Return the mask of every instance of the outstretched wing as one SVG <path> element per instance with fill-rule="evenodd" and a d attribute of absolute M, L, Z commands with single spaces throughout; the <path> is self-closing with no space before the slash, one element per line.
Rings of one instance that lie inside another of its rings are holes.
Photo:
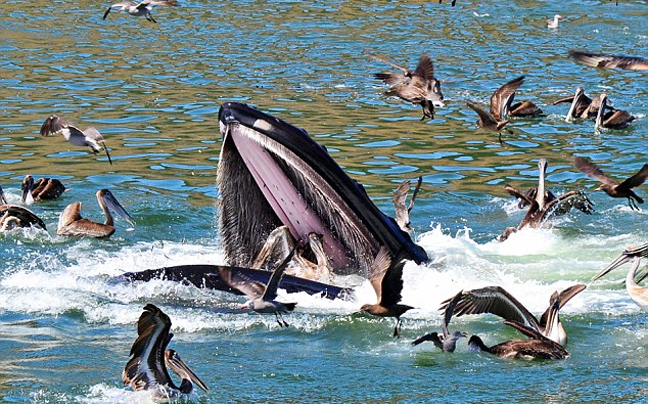
<path fill-rule="evenodd" d="M 483 126 L 496 125 L 497 121 L 495 117 L 486 111 L 482 109 L 479 105 L 471 101 L 467 101 L 466 104 L 478 114 L 482 122 Z"/>
<path fill-rule="evenodd" d="M 603 68 L 618 68 L 630 70 L 648 70 L 648 59 L 638 57 L 610 55 L 598 54 L 573 50 L 568 53 L 569 55 L 578 61 L 583 63 L 589 66 Z"/>
<path fill-rule="evenodd" d="M 618 183 L 606 175 L 596 164 L 592 163 L 589 159 L 579 156 L 575 156 L 573 160 L 576 167 L 577 168 L 588 176 L 592 178 L 596 179 L 605 184 L 612 185 L 617 185 Z"/>
<path fill-rule="evenodd" d="M 623 181 L 619 184 L 618 188 L 629 189 L 636 187 L 644 183 L 648 176 L 648 164 L 644 164 L 642 168 L 635 174 L 629 178 Z"/>
<path fill-rule="evenodd" d="M 513 80 L 512 80 L 498 88 L 491 97 L 490 104 L 490 114 L 499 122 L 507 113 L 510 106 L 514 99 L 515 93 L 519 87 L 523 84 L 525 76 L 521 76 Z"/>

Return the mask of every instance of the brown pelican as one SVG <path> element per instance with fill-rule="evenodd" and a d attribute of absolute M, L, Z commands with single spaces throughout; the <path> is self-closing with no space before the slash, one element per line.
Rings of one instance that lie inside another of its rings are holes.
<path fill-rule="evenodd" d="M 574 161 L 575 167 L 590 177 L 596 179 L 603 184 L 594 190 L 601 190 L 611 197 L 616 198 L 627 198 L 630 208 L 634 210 L 639 210 L 637 203 L 642 203 L 645 201 L 631 189 L 644 183 L 648 176 L 648 164 L 644 164 L 640 170 L 632 176 L 619 183 L 609 177 L 595 164 L 585 157 L 575 156 Z"/>
<path fill-rule="evenodd" d="M 112 161 L 108 151 L 105 145 L 105 139 L 95 127 L 89 127 L 84 131 L 82 131 L 63 118 L 56 115 L 51 115 L 44 122 L 40 130 L 40 135 L 45 136 L 54 135 L 60 132 L 68 142 L 77 146 L 88 146 L 95 155 L 104 150 L 109 162 L 112 166 Z"/>
<path fill-rule="evenodd" d="M 623 128 L 627 126 L 636 119 L 636 118 L 626 111 L 613 109 L 611 111 L 605 112 L 605 108 L 607 107 L 607 103 L 608 97 L 606 93 L 602 93 L 599 97 L 599 102 L 595 125 L 595 131 L 600 127 L 619 129 Z"/>
<path fill-rule="evenodd" d="M 627 291 L 633 301 L 644 310 L 648 312 L 648 287 L 640 287 L 638 283 L 645 279 L 648 274 L 645 269 L 643 274 L 637 276 L 637 270 L 640 264 L 642 258 L 648 258 L 648 244 L 636 248 L 630 247 L 623 251 L 621 255 L 600 272 L 591 279 L 595 280 L 598 279 L 620 266 L 631 261 L 635 261 L 628 273 L 625 282 Z"/>
<path fill-rule="evenodd" d="M 123 383 L 130 386 L 136 391 L 142 391 L 147 390 L 152 392 L 154 398 L 161 399 L 176 398 L 184 394 L 192 393 L 194 382 L 206 392 L 210 390 L 200 379 L 182 360 L 175 351 L 166 348 L 174 335 L 170 333 L 171 319 L 157 307 L 148 303 L 138 321 L 138 336 L 131 348 L 130 353 L 131 358 L 127 363 L 122 374 Z M 169 374 L 168 368 L 183 379 L 179 387 L 175 385 Z"/>
<path fill-rule="evenodd" d="M 390 258 L 387 249 L 382 247 L 374 260 L 372 273 L 369 279 L 377 295 L 377 304 L 364 304 L 360 309 L 361 312 L 366 312 L 373 315 L 383 317 L 395 317 L 397 320 L 394 330 L 393 337 L 400 337 L 401 315 L 414 307 L 398 303 L 401 301 L 401 294 L 403 285 L 402 274 L 404 265 L 404 261 L 399 257 L 394 261 Z"/>
<path fill-rule="evenodd" d="M 285 270 L 293 255 L 294 251 L 293 249 L 280 264 L 275 269 L 266 285 L 250 280 L 239 272 L 232 271 L 229 267 L 220 267 L 219 272 L 223 280 L 233 288 L 237 289 L 247 295 L 249 299 L 241 308 L 249 308 L 258 313 L 274 313 L 278 324 L 282 327 L 289 327 L 287 323 L 281 316 L 282 313 L 291 312 L 295 309 L 296 303 L 284 303 L 276 301 L 278 285 Z"/>
<path fill-rule="evenodd" d="M 553 216 L 560 216 L 566 214 L 574 207 L 586 214 L 591 214 L 593 211 L 593 204 L 585 194 L 579 190 L 575 190 L 569 191 L 557 197 L 551 191 L 545 190 L 545 178 L 547 166 L 546 159 L 543 158 L 538 161 L 539 173 L 538 187 L 530 190 L 525 193 L 509 185 L 505 186 L 505 190 L 510 194 L 521 200 L 518 205 L 521 209 L 528 205 L 529 207 L 527 212 L 517 228 L 508 227 L 502 235 L 498 237 L 498 241 L 503 241 L 516 231 L 526 227 L 537 228 L 543 225 L 547 220 Z"/>
<path fill-rule="evenodd" d="M 613 68 L 618 68 L 630 70 L 648 70 L 648 59 L 639 57 L 607 55 L 572 50 L 568 54 L 578 61 L 590 66 L 595 67 L 612 69 Z"/>
<path fill-rule="evenodd" d="M 507 320 L 513 320 L 523 324 L 555 342 L 565 346 L 568 339 L 559 317 L 558 312 L 568 301 L 586 288 L 585 284 L 577 284 L 564 290 L 559 295 L 556 291 L 551 297 L 549 307 L 543 314 L 539 320 L 532 314 L 516 299 L 500 286 L 491 286 L 468 291 L 464 291 L 454 310 L 456 316 L 471 314 L 491 313 Z M 550 317 L 550 312 L 555 302 L 559 303 L 554 317 Z M 441 307 L 442 310 L 450 305 L 451 299 L 445 301 Z"/>
<path fill-rule="evenodd" d="M 366 54 L 375 60 L 385 63 L 402 71 L 402 74 L 392 73 L 379 73 L 375 74 L 375 78 L 380 79 L 390 86 L 390 90 L 386 94 L 390 96 L 396 96 L 415 105 L 420 105 L 423 110 L 422 121 L 427 117 L 434 119 L 434 107 L 444 106 L 440 83 L 434 76 L 434 67 L 429 55 L 423 54 L 420 58 L 417 67 L 415 71 L 411 71 L 396 64 L 376 56 L 365 50 Z"/>
<path fill-rule="evenodd" d="M 553 105 L 566 102 L 571 102 L 570 108 L 567 114 L 566 122 L 570 122 L 573 118 L 583 118 L 587 117 L 589 108 L 592 103 L 592 99 L 585 95 L 584 88 L 579 85 L 576 89 L 574 96 L 565 97 L 557 100 L 553 102 Z"/>
<path fill-rule="evenodd" d="M 408 233 L 412 231 L 410 224 L 409 215 L 412 209 L 422 183 L 422 177 L 419 175 L 416 187 L 415 188 L 412 197 L 408 206 L 405 203 L 410 187 L 410 180 L 405 180 L 396 190 L 392 198 L 393 203 L 395 208 L 396 220 L 400 228 Z"/>
<path fill-rule="evenodd" d="M 61 214 L 59 218 L 57 234 L 61 236 L 75 236 L 79 237 L 86 236 L 97 238 L 109 238 L 115 231 L 113 217 L 110 212 L 111 209 L 131 225 L 135 224 L 130 216 L 111 192 L 107 189 L 101 189 L 96 194 L 98 203 L 103 212 L 106 219 L 103 224 L 99 223 L 83 218 L 80 213 L 82 204 L 79 202 L 75 202 L 67 206 Z"/>
<path fill-rule="evenodd" d="M 467 101 L 467 105 L 477 113 L 480 119 L 477 122 L 477 126 L 499 133 L 501 143 L 501 131 L 509 121 L 503 118 L 507 115 L 517 90 L 524 83 L 524 76 L 521 76 L 503 85 L 497 89 L 491 97 L 490 102 L 490 112 L 485 111 L 477 104 L 471 101 Z"/>
<path fill-rule="evenodd" d="M 417 345 L 425 341 L 432 341 L 436 347 L 445 352 L 454 352 L 456 348 L 456 342 L 463 337 L 467 337 L 467 333 L 459 331 L 456 331 L 451 334 L 448 329 L 448 325 L 454 313 L 456 305 L 462 298 L 462 290 L 449 301 L 445 309 L 442 327 L 442 334 L 440 337 L 437 332 L 432 332 L 424 335 L 412 342 L 412 345 Z"/>
<path fill-rule="evenodd" d="M 66 188 L 59 180 L 48 178 L 41 178 L 34 182 L 32 175 L 26 175 L 23 181 L 21 188 L 22 192 L 21 197 L 22 202 L 29 205 L 35 201 L 54 199 L 62 195 Z"/>
<path fill-rule="evenodd" d="M 127 12 L 129 15 L 137 17 L 144 16 L 149 22 L 157 23 L 150 13 L 153 8 L 158 5 L 169 6 L 177 6 L 177 2 L 174 0 L 145 0 L 140 2 L 130 1 L 117 3 L 110 6 L 105 12 L 102 18 L 104 21 L 113 8 L 117 8 L 119 12 Z"/>
<path fill-rule="evenodd" d="M 547 28 L 552 29 L 557 29 L 559 26 L 559 20 L 563 18 L 563 17 L 557 14 L 552 18 L 546 18 L 547 26 Z"/>
<path fill-rule="evenodd" d="M 531 338 L 526 340 L 518 339 L 510 340 L 490 347 L 486 346 L 479 336 L 474 335 L 470 337 L 468 344 L 470 350 L 487 352 L 494 355 L 506 358 L 537 359 L 557 360 L 569 358 L 569 353 L 559 344 L 545 337 L 536 331 L 526 326 L 515 321 L 505 321 L 504 324 L 508 325 L 518 330 Z"/>
<path fill-rule="evenodd" d="M 7 231 L 15 228 L 30 227 L 35 227 L 47 230 L 44 222 L 31 211 L 21 206 L 9 204 L 8 205 L 1 187 L 0 188 L 0 232 Z"/>

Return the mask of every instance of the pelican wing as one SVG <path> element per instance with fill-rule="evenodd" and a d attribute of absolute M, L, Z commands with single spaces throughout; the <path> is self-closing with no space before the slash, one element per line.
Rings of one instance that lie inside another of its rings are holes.
<path fill-rule="evenodd" d="M 483 124 L 483 126 L 496 125 L 497 121 L 495 117 L 486 111 L 482 109 L 479 105 L 471 101 L 467 101 L 466 104 L 478 114 Z"/>
<path fill-rule="evenodd" d="M 442 325 L 443 335 L 445 341 L 449 336 L 448 325 L 454 313 L 457 303 L 462 299 L 463 295 L 463 291 L 459 291 L 454 297 L 450 299 L 445 309 L 444 316 L 444 321 Z"/>
<path fill-rule="evenodd" d="M 66 188 L 60 181 L 56 179 L 46 178 L 40 178 L 35 182 L 33 187 L 32 194 L 36 200 L 53 199 L 58 197 L 64 193 Z"/>
<path fill-rule="evenodd" d="M 131 357 L 123 371 L 122 378 L 124 384 L 131 385 L 135 391 L 147 390 L 159 385 L 165 385 L 172 386 L 173 384 L 165 365 L 165 350 L 173 335 L 169 333 L 171 325 L 169 317 L 153 304 L 147 304 L 138 321 L 138 336 L 132 346 L 130 353 Z"/>
<path fill-rule="evenodd" d="M 559 310 L 576 295 L 585 290 L 587 286 L 584 284 L 576 284 L 560 292 L 559 297 Z M 539 324 L 543 327 L 547 326 L 551 308 L 551 305 L 542 315 L 540 319 Z"/>
<path fill-rule="evenodd" d="M 420 58 L 414 74 L 415 75 L 423 78 L 427 81 L 434 79 L 434 68 L 433 63 L 428 55 L 422 54 Z"/>
<path fill-rule="evenodd" d="M 515 93 L 519 87 L 523 84 L 525 76 L 521 76 L 513 80 L 512 80 L 498 88 L 491 97 L 490 102 L 490 113 L 497 121 L 501 121 L 507 113 L 510 106 L 514 99 Z"/>
<path fill-rule="evenodd" d="M 402 275 L 405 262 L 404 261 L 401 253 L 391 262 L 384 274 L 381 281 L 381 292 L 379 300 L 380 305 L 387 307 L 399 303 L 402 297 L 401 293 L 403 286 L 403 282 Z"/>
<path fill-rule="evenodd" d="M 638 186 L 644 183 L 648 177 L 648 164 L 644 164 L 642 168 L 639 171 L 629 178 L 623 181 L 619 184 L 618 188 L 623 189 L 630 189 Z"/>
<path fill-rule="evenodd" d="M 277 296 L 277 291 L 279 283 L 284 272 L 288 264 L 291 260 L 294 254 L 295 249 L 293 248 L 283 261 L 276 267 L 271 276 L 266 286 L 265 291 L 263 295 L 263 300 L 274 300 Z"/>
<path fill-rule="evenodd" d="M 532 205 L 535 200 L 535 196 L 537 193 L 537 188 L 535 188 L 535 192 L 530 191 L 525 193 L 516 188 L 509 185 L 506 185 L 504 188 L 509 194 L 521 200 L 520 205 L 520 209 L 527 205 Z"/>
<path fill-rule="evenodd" d="M 648 70 L 648 59 L 639 57 L 610 55 L 598 54 L 573 50 L 568 53 L 569 55 L 578 61 L 583 63 L 589 66 L 603 68 L 618 68 L 630 70 Z"/>
<path fill-rule="evenodd" d="M 396 221 L 401 229 L 405 231 L 409 231 L 409 212 L 406 206 L 406 201 L 407 195 L 409 191 L 410 185 L 410 180 L 405 180 L 396 190 L 392 198 L 393 203 L 395 209 Z"/>
<path fill-rule="evenodd" d="M 369 279 L 372 286 L 377 296 L 377 301 L 380 302 L 382 298 L 382 285 L 384 277 L 392 262 L 388 251 L 385 247 L 381 247 L 378 252 L 371 266 L 370 270 L 371 270 Z"/>
<path fill-rule="evenodd" d="M 16 218 L 19 222 L 21 227 L 37 227 L 46 230 L 46 226 L 44 222 L 35 214 L 29 210 L 21 206 L 9 204 L 0 205 L 0 217 L 11 217 Z M 5 197 L 0 198 L 1 199 Z"/>
<path fill-rule="evenodd" d="M 527 326 L 524 324 L 514 320 L 504 320 L 504 324 L 512 327 L 523 333 L 523 334 L 532 339 L 535 339 L 543 341 L 551 341 L 537 330 Z"/>
<path fill-rule="evenodd" d="M 617 185 L 618 183 L 607 176 L 596 164 L 592 163 L 589 159 L 575 155 L 574 159 L 574 163 L 577 168 L 588 176 L 592 178 L 596 179 L 605 184 L 612 185 Z"/>
<path fill-rule="evenodd" d="M 563 215 L 567 213 L 574 207 L 586 214 L 592 214 L 594 211 L 594 205 L 584 192 L 577 190 L 572 190 L 548 202 L 545 207 L 546 217 Z"/>
<path fill-rule="evenodd" d="M 508 320 L 512 320 L 520 322 L 529 327 L 538 329 L 539 325 L 537 319 L 516 299 L 505 290 L 498 286 L 491 286 L 463 292 L 462 298 L 456 304 L 455 315 L 460 316 L 468 314 L 473 314 L 490 313 Z M 443 302 L 441 309 L 445 309 L 449 305 L 450 299 Z"/>

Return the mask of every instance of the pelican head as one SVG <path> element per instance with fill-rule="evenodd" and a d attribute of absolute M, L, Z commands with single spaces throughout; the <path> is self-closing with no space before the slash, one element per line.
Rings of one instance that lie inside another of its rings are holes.
<path fill-rule="evenodd" d="M 566 121 L 566 122 L 570 122 L 574 117 L 577 108 L 581 103 L 581 97 L 582 97 L 584 93 L 584 89 L 582 86 L 578 86 L 576 89 L 570 108 L 567 114 Z"/>
<path fill-rule="evenodd" d="M 599 97 L 600 101 L 599 109 L 597 115 L 595 123 L 595 130 L 599 128 L 601 126 L 605 109 L 607 105 L 607 103 L 608 97 L 606 93 L 602 93 Z"/>
<path fill-rule="evenodd" d="M 169 369 L 180 376 L 182 380 L 179 390 L 183 393 L 188 394 L 193 390 L 193 383 L 197 384 L 202 389 L 207 393 L 209 389 L 205 384 L 189 367 L 180 357 L 175 350 L 167 349 L 165 352 L 165 363 Z"/>
<path fill-rule="evenodd" d="M 107 189 L 102 189 L 97 192 L 96 197 L 103 209 L 109 208 L 134 227 L 135 222 L 112 193 Z"/>
<path fill-rule="evenodd" d="M 611 263 L 592 278 L 592 280 L 596 280 L 602 277 L 610 272 L 615 269 L 628 262 L 630 262 L 638 259 L 637 256 L 628 254 L 626 250 L 618 257 Z"/>
<path fill-rule="evenodd" d="M 21 188 L 22 193 L 21 194 L 21 198 L 22 202 L 30 206 L 34 201 L 32 193 L 34 182 L 34 178 L 30 175 L 26 175 L 22 183 Z"/>

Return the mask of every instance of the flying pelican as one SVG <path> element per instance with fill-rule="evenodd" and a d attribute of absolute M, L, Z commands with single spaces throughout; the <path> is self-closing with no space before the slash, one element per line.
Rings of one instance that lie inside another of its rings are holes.
<path fill-rule="evenodd" d="M 559 20 L 563 18 L 563 17 L 557 14 L 552 18 L 546 18 L 547 26 L 547 28 L 552 29 L 557 29 L 559 26 Z"/>
<path fill-rule="evenodd" d="M 549 308 L 543 314 L 539 320 L 532 314 L 516 299 L 500 286 L 490 286 L 463 292 L 462 296 L 457 303 L 454 311 L 456 316 L 471 314 L 491 313 L 507 320 L 513 320 L 533 329 L 553 341 L 563 345 L 567 344 L 567 336 L 557 312 L 555 318 L 556 323 L 551 323 L 550 310 L 558 300 L 558 310 L 562 308 L 568 301 L 586 288 L 585 284 L 577 284 L 564 290 L 560 294 L 555 293 L 551 296 Z M 450 299 L 442 303 L 441 310 L 450 305 Z"/>
<path fill-rule="evenodd" d="M 598 279 L 627 262 L 634 261 L 634 264 L 628 272 L 625 283 L 627 291 L 633 301 L 645 311 L 648 311 L 648 287 L 640 287 L 638 284 L 648 275 L 648 271 L 637 277 L 637 270 L 640 264 L 642 258 L 648 257 L 648 244 L 635 248 L 630 247 L 623 251 L 616 259 L 600 272 L 591 279 L 595 280 Z"/>
<path fill-rule="evenodd" d="M 442 326 L 442 334 L 440 337 L 437 332 L 432 332 L 424 335 L 412 342 L 412 345 L 417 345 L 425 341 L 432 341 L 436 347 L 445 352 L 454 352 L 456 348 L 456 342 L 463 337 L 467 337 L 467 333 L 459 331 L 456 331 L 451 334 L 448 329 L 448 325 L 454 313 L 455 308 L 458 302 L 461 300 L 463 291 L 460 291 L 450 300 L 445 309 L 444 316 L 444 320 Z"/>
<path fill-rule="evenodd" d="M 127 363 L 122 374 L 123 383 L 130 386 L 136 391 L 151 390 L 155 399 L 161 399 L 176 398 L 184 394 L 192 393 L 194 382 L 207 393 L 209 389 L 201 380 L 182 360 L 175 350 L 166 349 L 174 334 L 170 333 L 171 321 L 169 317 L 153 304 L 147 304 L 138 321 L 138 336 L 132 346 L 130 353 L 131 358 Z M 175 385 L 169 374 L 168 368 L 183 379 L 179 387 Z"/>
<path fill-rule="evenodd" d="M 41 178 L 35 181 L 31 175 L 26 175 L 21 186 L 22 193 L 21 198 L 22 202 L 29 205 L 36 201 L 48 200 L 57 198 L 65 192 L 66 188 L 59 180 L 48 178 Z"/>
<path fill-rule="evenodd" d="M 80 213 L 82 204 L 79 202 L 75 202 L 67 206 L 61 214 L 59 218 L 57 234 L 61 236 L 75 236 L 79 237 L 86 236 L 97 238 L 108 238 L 115 232 L 114 221 L 109 209 L 111 209 L 131 225 L 135 224 L 130 216 L 111 192 L 107 189 L 101 189 L 96 194 L 98 203 L 106 218 L 105 222 L 102 224 L 83 218 Z"/>
<path fill-rule="evenodd" d="M 369 280 L 377 296 L 377 304 L 365 304 L 360 308 L 360 312 L 366 312 L 373 315 L 383 317 L 395 317 L 397 320 L 394 330 L 393 337 L 400 337 L 401 315 L 414 307 L 398 303 L 401 301 L 401 294 L 403 285 L 402 274 L 404 265 L 404 261 L 399 257 L 392 261 L 387 250 L 383 245 L 380 249 L 372 265 L 372 271 Z"/>
<path fill-rule="evenodd" d="M 412 197 L 408 206 L 405 203 L 410 187 L 410 180 L 405 180 L 396 190 L 392 198 L 395 209 L 396 221 L 401 229 L 406 232 L 410 233 L 412 229 L 410 225 L 409 215 L 414 205 L 414 203 L 420 189 L 422 182 L 422 177 L 419 175 L 416 187 L 415 188 Z"/>
<path fill-rule="evenodd" d="M 609 69 L 616 68 L 631 70 L 648 70 L 648 59 L 639 57 L 625 56 L 611 55 L 597 54 L 573 50 L 568 53 L 569 55 L 578 61 L 583 63 L 589 66 Z"/>
<path fill-rule="evenodd" d="M 40 135 L 45 136 L 54 135 L 60 132 L 66 140 L 70 143 L 77 146 L 88 146 L 95 155 L 104 150 L 109 162 L 112 166 L 112 161 L 108 151 L 105 145 L 105 139 L 95 127 L 89 127 L 84 131 L 82 131 L 63 118 L 56 115 L 51 115 L 44 122 L 40 130 Z"/>
<path fill-rule="evenodd" d="M 575 156 L 574 161 L 575 167 L 590 177 L 596 179 L 603 184 L 594 190 L 601 190 L 611 197 L 616 198 L 627 198 L 630 208 L 634 210 L 639 210 L 637 203 L 644 203 L 643 199 L 633 192 L 632 188 L 642 185 L 648 177 L 648 164 L 644 164 L 640 170 L 632 176 L 619 183 L 609 177 L 595 164 L 588 159 L 580 156 Z"/>
<path fill-rule="evenodd" d="M 240 291 L 247 295 L 249 300 L 242 307 L 242 309 L 249 308 L 258 313 L 274 313 L 278 324 L 282 327 L 289 327 L 287 323 L 281 316 L 282 313 L 291 312 L 295 309 L 296 303 L 284 303 L 276 301 L 277 295 L 277 289 L 282 276 L 294 253 L 294 248 L 279 265 L 275 269 L 266 285 L 252 281 L 239 272 L 234 272 L 228 267 L 219 267 L 219 272 L 222 279 L 232 288 Z"/>
<path fill-rule="evenodd" d="M 157 23 L 150 13 L 153 8 L 158 5 L 169 6 L 177 6 L 177 2 L 174 0 L 145 0 L 138 3 L 134 1 L 122 2 L 111 5 L 105 12 L 102 19 L 105 20 L 113 8 L 117 8 L 119 12 L 127 12 L 129 15 L 137 17 L 144 16 L 149 22 Z"/>
<path fill-rule="evenodd" d="M 485 111 L 477 104 L 471 101 L 467 101 L 467 105 L 477 113 L 480 119 L 477 122 L 477 126 L 499 133 L 501 142 L 501 131 L 509 121 L 504 118 L 507 114 L 514 97 L 517 90 L 524 82 L 524 76 L 521 76 L 512 80 L 498 88 L 491 97 L 490 102 L 490 112 Z"/>
<path fill-rule="evenodd" d="M 366 54 L 373 59 L 385 63 L 402 71 L 402 74 L 392 73 L 379 73 L 375 74 L 375 78 L 381 80 L 390 87 L 386 94 L 390 96 L 396 96 L 415 105 L 420 105 L 423 110 L 422 121 L 427 117 L 434 119 L 434 106 L 439 107 L 444 106 L 440 83 L 434 76 L 434 67 L 429 55 L 423 54 L 420 58 L 415 71 L 411 71 L 394 63 L 378 57 L 365 50 Z"/>
<path fill-rule="evenodd" d="M 605 108 L 607 107 L 608 97 L 606 93 L 602 93 L 599 97 L 599 104 L 596 117 L 595 128 L 596 131 L 599 127 L 618 129 L 624 128 L 637 118 L 635 117 L 625 110 L 620 110 L 612 109 L 611 111 L 605 112 Z"/>

